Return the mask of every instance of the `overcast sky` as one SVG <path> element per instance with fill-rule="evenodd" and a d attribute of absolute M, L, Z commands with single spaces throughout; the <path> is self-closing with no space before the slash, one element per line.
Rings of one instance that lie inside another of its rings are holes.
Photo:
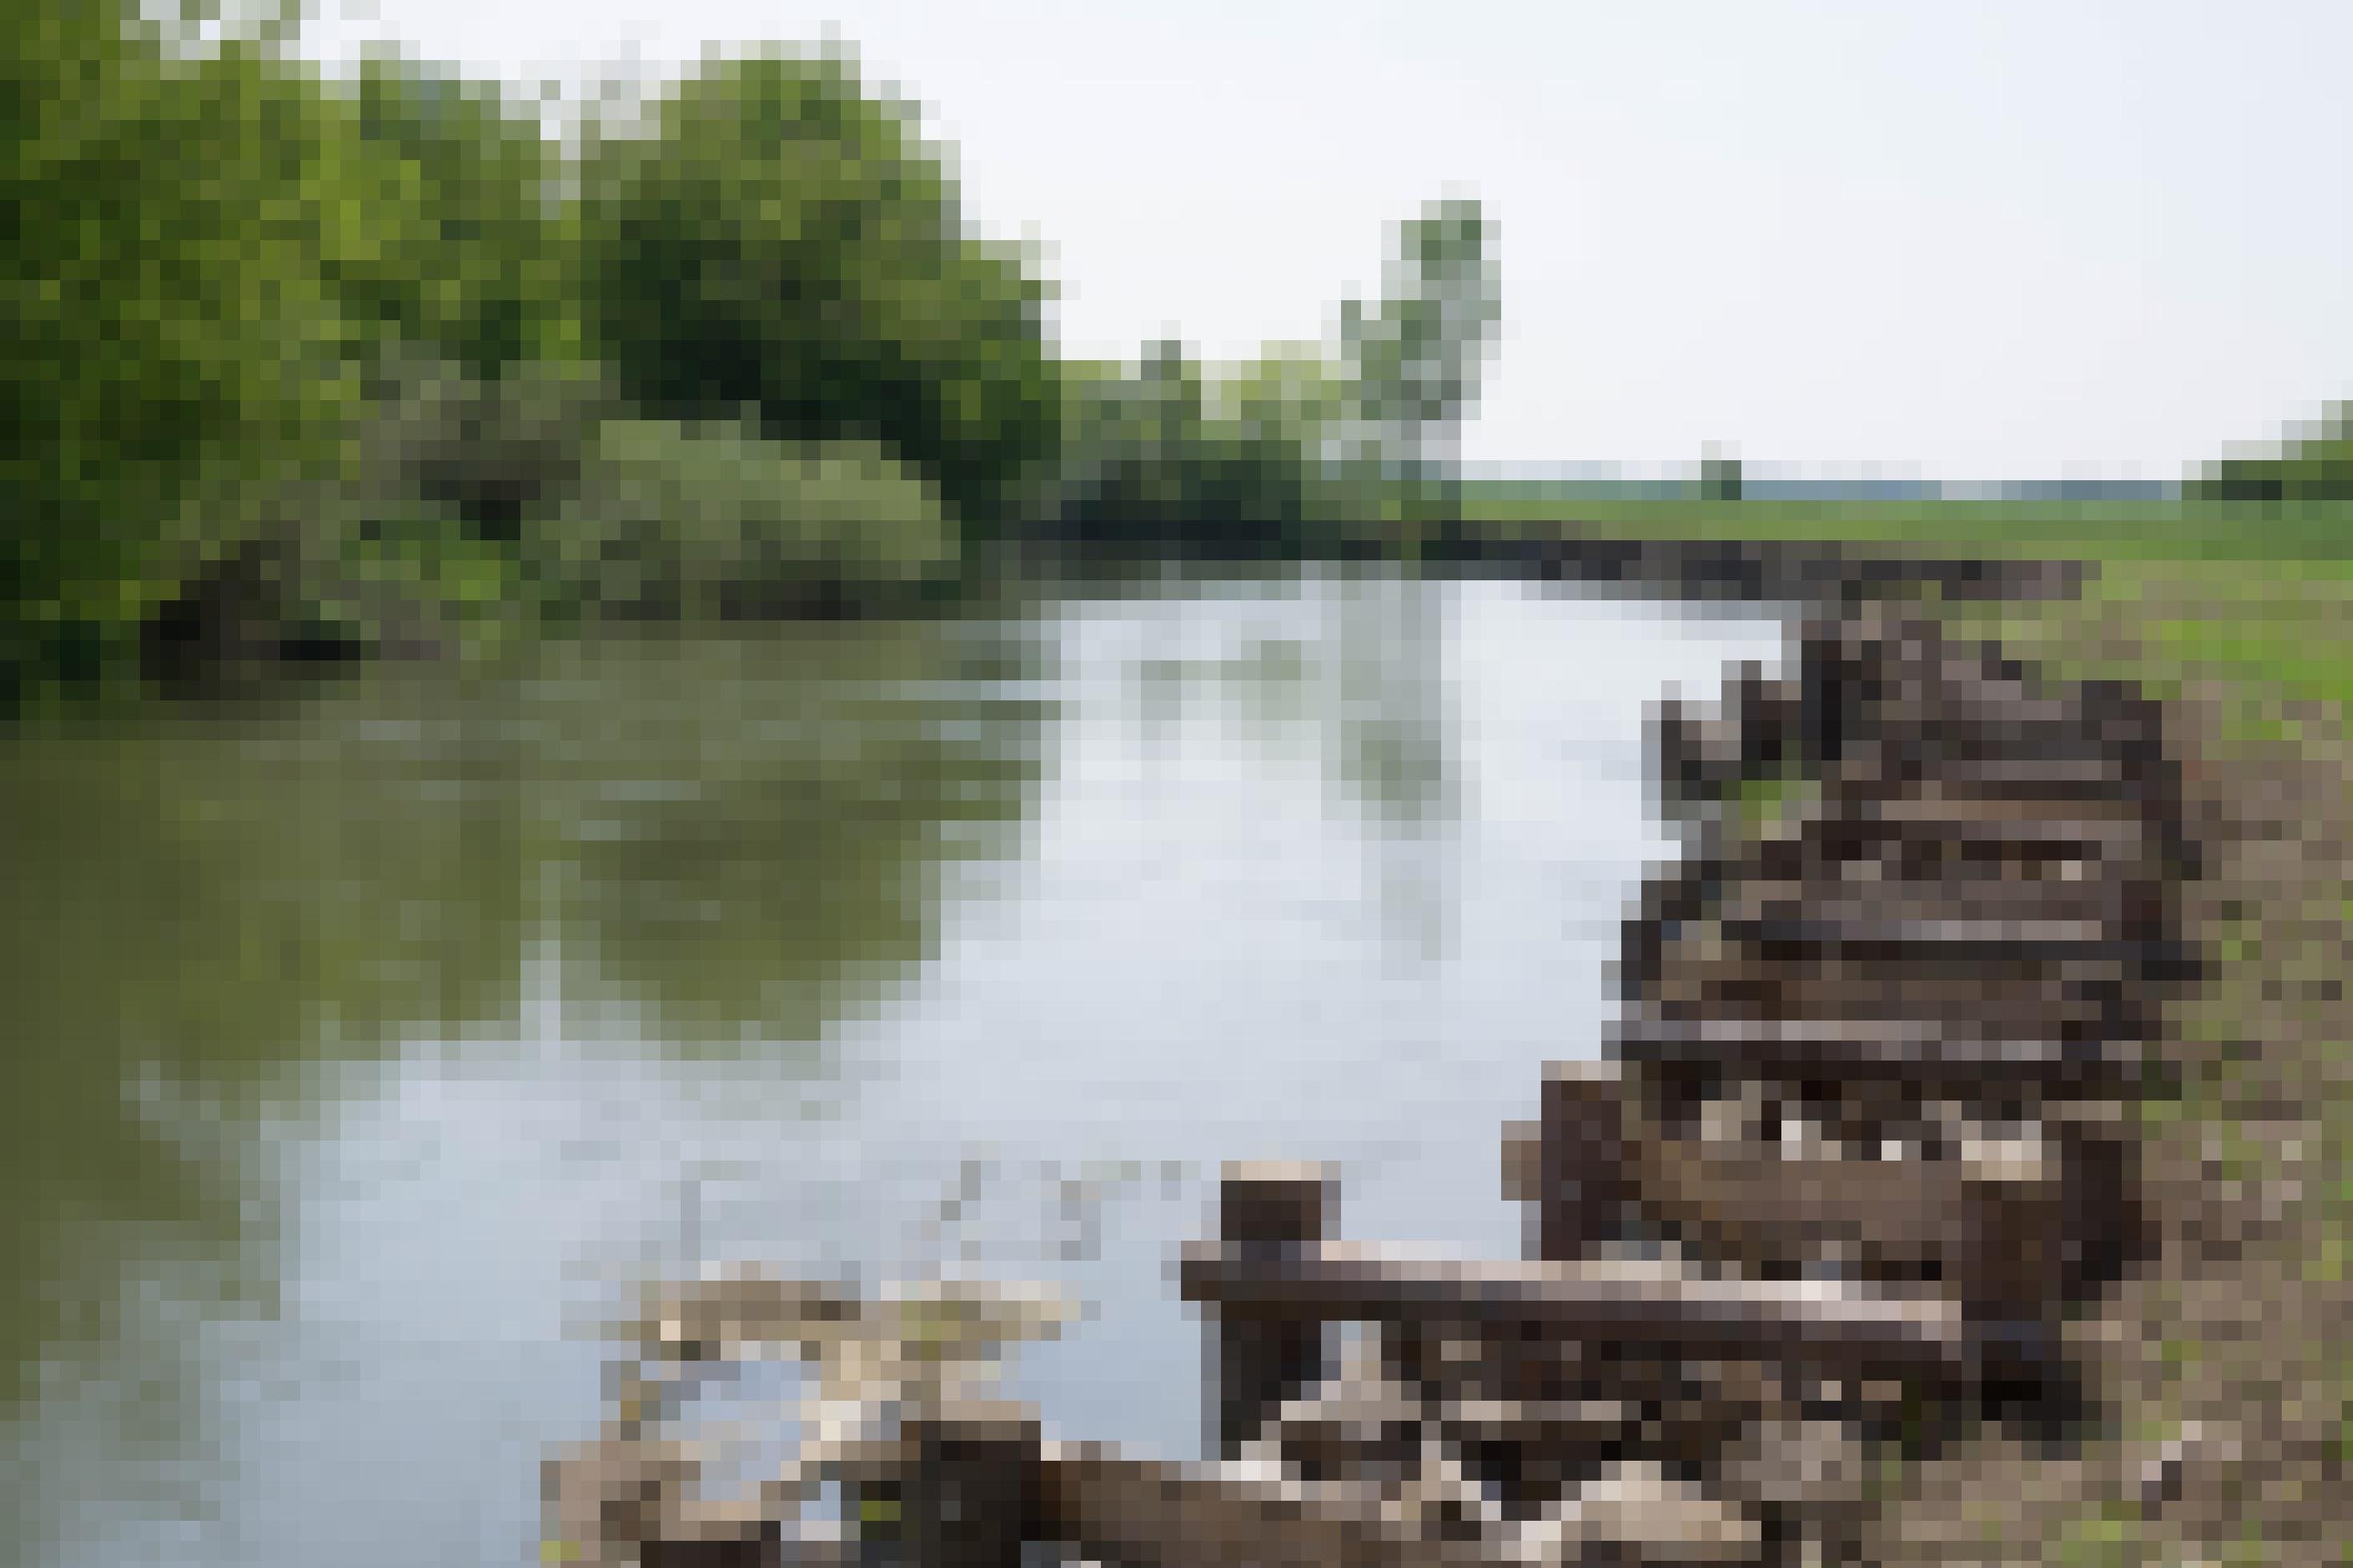
<path fill-rule="evenodd" d="M 1712 439 L 1756 464 L 1842 471 L 1868 462 L 1929 478 L 2172 477 L 2230 443 L 2258 440 L 2353 392 L 2347 163 L 2353 154 L 2353 4 L 2142 0 L 1854 0 L 1851 3 L 1188 0 L 1185 5 L 1028 0 L 378 0 L 373 20 L 327 0 L 316 46 L 330 55 L 374 36 L 504 77 L 578 84 L 628 59 L 658 78 L 714 47 L 839 36 L 857 46 L 870 80 L 894 82 L 958 153 L 967 214 L 995 233 L 1040 240 L 1071 350 L 1130 357 L 1144 338 L 1174 331 L 1213 358 L 1324 332 L 1343 293 L 1377 290 L 1390 225 L 1436 195 L 1475 195 L 1499 224 L 1505 324 L 1464 454 L 1474 460 L 1688 462 Z"/>

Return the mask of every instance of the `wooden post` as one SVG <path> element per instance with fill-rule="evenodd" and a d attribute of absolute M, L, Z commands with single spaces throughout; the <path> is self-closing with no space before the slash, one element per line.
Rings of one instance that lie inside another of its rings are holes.
<path fill-rule="evenodd" d="M 2063 1280 L 2070 1296 L 2094 1297 L 2142 1258 L 2150 1243 L 2147 1217 L 2138 1201 L 2137 1149 L 2132 1126 L 2120 1104 L 2084 1101 L 2047 1110 L 2046 1123 L 2058 1149 L 2065 1195 Z"/>
<path fill-rule="evenodd" d="M 905 1421 L 902 1429 L 907 1464 L 901 1484 L 902 1527 L 909 1568 L 1018 1568 L 1024 1542 L 1030 1532 L 1041 1437 L 1038 1420 L 1023 1406 L 1008 1404 L 960 1411 L 951 1416 Z"/>
<path fill-rule="evenodd" d="M 1241 1313 L 1213 1310 L 1216 1363 L 1209 1382 L 1218 1407 L 1213 1428 L 1219 1452 L 1232 1458 L 1243 1443 L 1256 1438 L 1268 1417 L 1323 1373 L 1324 1327 L 1320 1318 L 1285 1313 L 1278 1307 L 1274 1311 Z M 1337 1205 L 1330 1172 L 1317 1164 L 1230 1162 L 1224 1169 L 1220 1190 L 1219 1232 L 1221 1242 L 1242 1250 L 1255 1267 L 1278 1274 L 1290 1265 L 1301 1247 L 1325 1240 Z"/>
<path fill-rule="evenodd" d="M 1598 1060 L 1548 1063 L 1542 1090 L 1540 1132 L 1537 1256 L 1551 1261 L 1575 1260 L 1621 1232 L 1632 1192 L 1628 1167 L 1625 1132 L 1628 1114 L 1625 1086 L 1616 1064 Z"/>
<path fill-rule="evenodd" d="M 2044 1322 L 2054 1315 L 2063 1289 L 2065 1204 L 2049 1158 L 2038 1139 L 2005 1157 L 1971 1162 L 1963 1186 L 1963 1228 L 1957 1283 L 1964 1310 L 1978 1322 L 2024 1325 Z"/>

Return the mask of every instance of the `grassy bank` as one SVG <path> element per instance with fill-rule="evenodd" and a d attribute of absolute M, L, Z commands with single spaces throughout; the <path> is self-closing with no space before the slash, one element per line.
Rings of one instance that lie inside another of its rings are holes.
<path fill-rule="evenodd" d="M 1575 526 L 1494 504 L 1472 514 L 1474 530 L 1523 536 L 1544 530 L 1624 537 L 1835 541 L 1906 552 L 2077 556 L 2097 567 L 2084 595 L 2067 603 L 1949 605 L 1956 630 L 1988 637 L 2058 674 L 2129 679 L 2169 700 L 2210 867 L 2184 903 L 2194 934 L 2216 963 L 2212 980 L 2178 1011 L 2176 1033 L 2194 1068 L 2181 1100 L 2144 1110 L 2146 1179 L 2160 1207 L 2160 1258 L 2075 1331 L 2109 1400 L 2092 1442 L 2057 1456 L 1997 1435 L 1911 1477 L 1888 1519 L 1882 1561 L 1951 1563 L 2353 1564 L 2353 1526 L 2341 1483 L 2353 1446 L 2353 1300 L 2346 1281 L 2353 1200 L 2353 1054 L 2343 988 L 2353 896 L 2353 753 L 2345 720 L 2353 683 L 2353 509 L 2210 503 L 1626 503 L 1579 505 Z"/>
<path fill-rule="evenodd" d="M 2353 554 L 2353 501 L 2098 500 L 1715 500 L 1631 498 L 1550 500 L 1494 487 L 1465 486 L 1461 511 L 1472 531 L 1507 537 L 1556 535 L 1566 527 L 1596 534 L 1688 539 L 1824 540 L 1956 549 L 1999 555 L 2084 554 L 2101 559 L 2333 560 Z"/>
<path fill-rule="evenodd" d="M 2012 1540 L 2042 1546 L 2041 1561 L 2067 1563 L 2353 1563 L 2353 1520 L 2341 1484 L 2353 1447 L 2353 1298 L 2345 1276 L 2353 1216 L 2353 1066 L 2343 987 L 2353 895 L 2353 808 L 2346 713 L 2353 696 L 2353 562 L 2264 552 L 2242 534 L 2224 548 L 2178 557 L 2154 551 L 2108 556 L 2082 600 L 1956 617 L 2063 672 L 2127 677 L 2170 699 L 2211 865 L 2185 906 L 2215 965 L 2214 979 L 2179 1015 L 2179 1036 L 2200 1066 L 2180 1101 L 2146 1111 L 2147 1177 L 2164 1209 L 2165 1249 L 2157 1267 L 2119 1292 L 2106 1318 L 2084 1327 L 2114 1375 L 2115 1426 L 2045 1510 L 2006 1509 Z M 1956 1517 L 1950 1498 L 1921 1500 L 1920 1524 Z"/>

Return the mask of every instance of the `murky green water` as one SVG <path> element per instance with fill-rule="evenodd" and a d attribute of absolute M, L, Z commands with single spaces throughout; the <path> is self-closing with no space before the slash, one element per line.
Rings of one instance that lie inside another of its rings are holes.
<path fill-rule="evenodd" d="M 534 650 L 526 667 L 481 677 L 377 671 L 274 706 L 21 731 L 0 738 L 0 1384 L 14 1538 L 28 1563 L 380 1564 L 530 1560 L 540 1455 L 594 1426 L 600 1350 L 584 1331 L 641 1277 L 727 1258 L 880 1278 L 937 1270 L 1058 1279 L 1092 1310 L 1067 1341 L 1025 1351 L 1017 1380 L 1059 1433 L 1190 1453 L 1199 1443 L 1198 1330 L 1164 1275 L 1176 1242 L 1204 1233 L 1219 1161 L 1271 1155 L 1337 1162 L 1346 1232 L 1515 1252 L 1518 1215 L 1497 1196 L 1496 1122 L 1531 1110 L 1540 1061 L 1594 1050 L 1623 904 L 1646 859 L 1669 853 L 1645 805 L 1642 710 L 1671 683 L 1709 689 L 1726 658 L 1776 658 L 1775 626 L 1503 584 L 1288 580 L 920 625 L 830 626 Z"/>

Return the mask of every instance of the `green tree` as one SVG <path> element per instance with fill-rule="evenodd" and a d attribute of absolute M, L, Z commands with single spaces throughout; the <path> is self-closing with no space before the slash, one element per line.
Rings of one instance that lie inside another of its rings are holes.
<path fill-rule="evenodd" d="M 982 244 L 966 234 L 954 182 L 903 107 L 867 94 L 841 57 L 767 54 L 712 66 L 652 106 L 650 134 L 596 136 L 583 173 L 583 266 L 591 340 L 615 363 L 623 390 L 650 413 L 680 420 L 733 416 L 748 405 L 774 438 L 876 440 L 921 470 L 970 524 L 1001 519 L 1031 464 L 1052 452 L 1058 384 L 1043 343 L 1045 286 L 1025 274 L 1018 253 Z"/>
<path fill-rule="evenodd" d="M 0 235 L 0 307 L 11 347 L 0 390 L 0 495 L 11 520 L 0 544 L 0 700 L 58 675 L 88 676 L 119 666 L 144 616 L 200 562 L 250 523 L 244 499 L 332 459 L 341 422 L 356 399 L 360 339 L 323 280 L 330 265 L 381 247 L 390 216 L 350 191 L 353 150 L 311 77 L 249 36 L 198 51 L 175 47 L 105 0 L 33 0 L 0 20 L 0 195 L 21 220 Z"/>
<path fill-rule="evenodd" d="M 1449 503 L 1445 487 L 1463 417 L 1476 404 L 1485 356 L 1500 313 L 1500 278 L 1493 256 L 1494 227 L 1473 199 L 1430 204 L 1420 216 L 1401 224 L 1382 301 L 1369 309 L 1352 300 L 1342 306 L 1342 343 L 1358 402 L 1348 444 L 1348 458 L 1382 496 L 1400 495 L 1409 549 L 1432 510 Z"/>
<path fill-rule="evenodd" d="M 381 323 L 392 337 L 456 363 L 479 380 L 494 378 L 512 364 L 577 358 L 580 334 L 568 210 L 561 200 L 562 162 L 532 108 L 512 100 L 500 84 L 468 81 L 452 70 L 388 53 L 364 56 L 352 84 L 339 94 L 371 169 L 368 198 L 398 216 L 384 245 L 363 256 L 337 258 L 329 280 L 345 311 L 358 321 Z"/>
<path fill-rule="evenodd" d="M 2199 499 L 2265 501 L 2342 500 L 2353 498 L 2353 404 L 2331 404 L 2318 421 L 2300 425 L 2274 455 L 2233 457 L 2210 465 L 2188 490 Z"/>
<path fill-rule="evenodd" d="M 1701 491 L 1703 498 L 1710 500 L 1736 501 L 1742 498 L 1743 477 L 1740 460 L 1713 443 L 1704 449 L 1701 466 Z"/>
<path fill-rule="evenodd" d="M 1322 451 L 1345 408 L 1345 386 L 1336 366 L 1310 348 L 1279 344 L 1242 365 L 1209 372 L 1174 340 L 1149 344 L 1133 369 L 1086 361 L 1069 365 L 1062 458 L 1056 479 L 1035 507 L 1039 522 L 1068 541 L 1132 550 L 1181 550 L 1230 557 L 1304 554 L 1329 545 L 1344 502 Z"/>

